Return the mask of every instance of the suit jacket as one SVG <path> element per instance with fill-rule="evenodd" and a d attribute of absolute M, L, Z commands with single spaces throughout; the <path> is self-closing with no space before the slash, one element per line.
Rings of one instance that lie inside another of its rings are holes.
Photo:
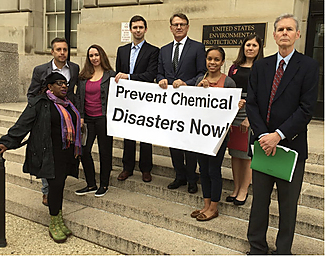
<path fill-rule="evenodd" d="M 181 54 L 176 72 L 175 72 L 173 67 L 172 60 L 173 42 L 170 43 L 162 47 L 159 54 L 158 67 L 157 82 L 163 79 L 167 79 L 170 86 L 174 80 L 181 79 L 188 85 L 194 86 L 198 78 L 199 77 L 204 75 L 206 71 L 205 48 L 203 44 L 188 38 L 187 39 Z"/>
<path fill-rule="evenodd" d="M 45 85 L 45 79 L 52 71 L 52 59 L 50 62 L 37 66 L 34 68 L 30 86 L 29 86 L 27 94 L 28 99 L 35 96 L 39 93 L 40 89 L 44 87 Z M 69 61 L 67 61 L 69 67 L 70 73 L 70 78 L 67 96 L 72 103 L 75 104 L 75 98 L 74 87 L 77 86 L 78 82 L 79 69 L 79 65 Z"/>
<path fill-rule="evenodd" d="M 257 137 L 263 133 L 274 132 L 277 128 L 287 137 L 278 144 L 283 145 L 295 150 L 299 153 L 298 159 L 305 159 L 308 157 L 307 138 L 307 125 L 311 119 L 316 102 L 317 97 L 317 93 L 319 70 L 317 62 L 311 58 L 295 51 L 288 64 L 281 80 L 272 104 L 269 124 L 266 123 L 267 112 L 270 94 L 274 77 L 277 58 L 276 54 L 255 62 L 252 68 L 252 71 L 249 78 L 247 104 L 246 109 L 253 135 L 251 136 L 252 143 L 259 138 Z"/>
<path fill-rule="evenodd" d="M 145 41 L 141 48 L 136 61 L 134 68 L 133 74 L 130 75 L 130 79 L 133 80 L 148 82 L 153 82 L 156 77 L 157 73 L 158 57 L 159 52 L 159 48 L 150 44 Z M 130 70 L 130 64 L 131 42 L 129 44 L 119 47 L 117 52 L 116 67 L 116 73 L 121 72 L 129 74 Z"/>
<path fill-rule="evenodd" d="M 100 86 L 100 96 L 102 108 L 102 115 L 106 115 L 107 109 L 107 101 L 109 89 L 110 82 L 110 78 L 115 76 L 117 74 L 112 70 L 108 71 L 105 71 L 102 78 Z M 84 119 L 85 109 L 84 111 L 85 98 L 86 84 L 87 80 L 81 80 L 80 78 L 79 83 L 76 95 L 76 106 L 78 109 L 80 113 L 80 117 Z"/>

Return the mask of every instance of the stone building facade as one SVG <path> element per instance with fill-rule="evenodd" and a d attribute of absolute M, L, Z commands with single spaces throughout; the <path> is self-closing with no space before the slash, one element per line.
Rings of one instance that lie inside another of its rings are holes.
<path fill-rule="evenodd" d="M 293 13 L 300 21 L 301 38 L 295 46 L 298 51 L 305 53 L 308 40 L 313 42 L 311 53 L 312 56 L 316 44 L 323 45 L 322 39 L 324 32 L 324 23 L 319 21 L 316 25 L 317 33 L 307 33 L 308 24 L 315 15 L 323 15 L 323 0 L 279 0 L 275 1 L 265 0 L 188 0 L 184 1 L 176 0 L 72 0 L 72 7 L 71 60 L 82 65 L 88 46 L 95 43 L 101 45 L 106 51 L 114 67 L 117 47 L 126 43 L 121 41 L 122 27 L 133 15 L 138 14 L 144 16 L 148 22 L 148 31 L 146 35 L 146 40 L 151 43 L 160 47 L 171 41 L 172 37 L 169 27 L 169 17 L 176 12 L 184 12 L 190 20 L 189 37 L 202 42 L 204 25 L 218 25 L 262 23 L 266 23 L 264 55 L 269 55 L 277 51 L 277 47 L 273 39 L 273 23 L 275 18 L 283 13 Z M 51 59 L 49 43 L 54 36 L 64 36 L 64 0 L 2 0 L 0 7 L 0 42 L 18 43 L 19 63 L 19 84 L 22 100 L 29 85 L 33 67 Z M 226 64 L 223 69 L 227 71 L 238 52 L 238 47 L 230 46 L 225 48 L 226 54 Z M 315 58 L 319 58 L 323 64 L 324 57 L 319 55 L 320 51 L 318 48 L 318 54 L 314 54 Z M 314 7 L 314 14 L 310 13 Z"/>

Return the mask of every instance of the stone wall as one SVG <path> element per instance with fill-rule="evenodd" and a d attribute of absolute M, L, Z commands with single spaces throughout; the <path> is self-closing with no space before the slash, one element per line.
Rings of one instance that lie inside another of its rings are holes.
<path fill-rule="evenodd" d="M 0 33 L 2 42 L 17 43 L 18 45 L 18 54 L 33 54 L 36 52 L 43 52 L 43 23 L 44 19 L 43 14 L 43 0 L 1 0 L 0 11 Z"/>
<path fill-rule="evenodd" d="M 19 98 L 19 91 L 18 87 L 19 75 L 19 61 L 18 48 L 18 44 L 0 42 L 0 103 L 11 102 L 17 102 Z"/>
<path fill-rule="evenodd" d="M 266 45 L 264 50 L 265 56 L 275 53 L 278 50 L 273 38 L 273 23 L 276 17 L 284 13 L 293 13 L 298 17 L 302 34 L 301 39 L 297 41 L 296 45 L 297 51 L 304 52 L 306 32 L 306 23 L 308 12 L 309 0 L 279 0 L 275 1 L 263 0 L 189 0 L 185 1 L 171 0 L 166 0 L 159 4 L 152 4 L 120 6 L 101 6 L 92 0 L 86 0 L 90 7 L 81 9 L 81 22 L 78 26 L 78 56 L 84 56 L 89 45 L 96 43 L 102 46 L 111 58 L 115 58 L 117 49 L 121 45 L 126 44 L 121 41 L 121 22 L 128 22 L 133 15 L 138 14 L 144 16 L 148 23 L 148 30 L 146 34 L 147 41 L 159 47 L 160 47 L 174 40 L 169 27 L 169 19 L 172 14 L 178 12 L 182 12 L 186 14 L 190 21 L 190 25 L 188 34 L 190 38 L 202 42 L 202 37 L 203 25 L 239 24 L 250 23 L 267 23 L 266 40 Z M 224 69 L 228 70 L 233 61 L 236 57 L 238 52 L 238 47 L 225 47 L 226 57 L 226 61 Z M 92 3 L 94 8 L 90 8 Z"/>
<path fill-rule="evenodd" d="M 286 12 L 295 14 L 300 21 L 301 39 L 296 42 L 296 50 L 304 52 L 306 36 L 306 27 L 309 5 L 309 0 L 279 0 L 275 1 L 265 0 L 189 0 L 185 1 L 173 0 L 84 0 L 84 6 L 81 11 L 81 19 L 78 25 L 78 48 L 72 50 L 71 60 L 83 66 L 87 48 L 94 43 L 101 45 L 107 53 L 112 66 L 115 67 L 115 61 L 117 48 L 125 43 L 121 41 L 121 22 L 128 22 L 131 17 L 136 14 L 144 16 L 148 22 L 148 30 L 145 40 L 159 47 L 171 42 L 173 38 L 169 28 L 169 17 L 176 12 L 184 12 L 190 20 L 189 37 L 198 41 L 202 41 L 202 33 L 203 25 L 237 24 L 250 23 L 267 23 L 265 56 L 275 53 L 278 50 L 273 38 L 273 24 L 275 17 Z M 1 22 L 0 26 L 1 42 L 18 43 L 19 63 L 19 93 L 22 100 L 26 100 L 26 93 L 29 86 L 33 68 L 52 59 L 49 50 L 44 49 L 43 26 L 44 21 L 43 10 L 43 0 L 3 0 L 0 9 L 0 16 Z M 226 61 L 222 72 L 227 72 L 238 52 L 238 47 L 225 47 Z"/>

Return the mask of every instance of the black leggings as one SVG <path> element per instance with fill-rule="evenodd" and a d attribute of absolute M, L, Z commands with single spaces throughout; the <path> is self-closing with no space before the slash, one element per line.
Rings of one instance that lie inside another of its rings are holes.
<path fill-rule="evenodd" d="M 53 179 L 47 179 L 49 186 L 48 200 L 49 208 L 50 215 L 54 216 L 58 215 L 60 209 L 61 211 L 62 209 L 63 193 L 68 170 L 73 167 L 68 163 L 63 162 L 63 163 L 58 162 L 54 162 L 55 170 L 55 178 Z"/>
<path fill-rule="evenodd" d="M 214 202 L 219 202 L 221 197 L 222 189 L 222 180 L 221 167 L 224 157 L 227 144 L 227 140 L 224 140 L 216 156 L 212 156 L 204 154 L 198 154 L 198 160 L 200 168 L 200 176 L 203 195 L 204 198 L 210 198 Z"/>
<path fill-rule="evenodd" d="M 92 156 L 92 149 L 96 135 L 99 149 L 100 173 L 100 187 L 108 187 L 109 183 L 109 179 L 112 168 L 112 151 L 113 137 L 107 135 L 107 123 L 106 116 L 93 117 L 85 115 L 85 122 L 87 125 L 88 131 L 88 135 L 86 145 L 82 150 L 83 152 L 81 158 L 82 163 L 88 187 L 92 187 L 96 186 L 95 173 L 95 169 L 94 162 Z"/>

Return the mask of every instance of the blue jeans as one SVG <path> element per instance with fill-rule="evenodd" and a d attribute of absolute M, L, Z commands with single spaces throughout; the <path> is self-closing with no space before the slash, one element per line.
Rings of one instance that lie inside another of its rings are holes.
<path fill-rule="evenodd" d="M 41 178 L 42 183 L 42 187 L 41 190 L 43 194 L 48 195 L 48 190 L 49 192 L 48 186 L 49 186 L 46 178 Z"/>

